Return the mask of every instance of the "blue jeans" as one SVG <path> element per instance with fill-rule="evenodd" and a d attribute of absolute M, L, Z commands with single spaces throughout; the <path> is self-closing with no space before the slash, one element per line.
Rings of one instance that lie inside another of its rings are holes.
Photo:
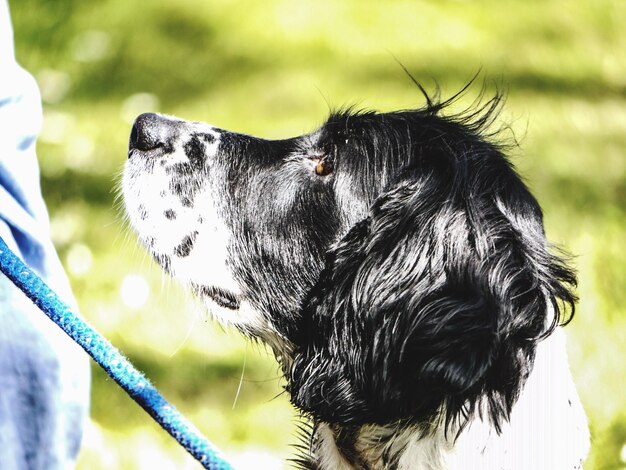
<path fill-rule="evenodd" d="M 89 363 L 86 354 L 27 299 L 7 278 L 0 274 L 0 470 L 65 469 L 72 467 L 78 453 L 83 427 L 88 414 L 89 388 Z M 0 237 L 55 290 L 69 305 L 76 305 L 68 281 L 50 239 L 47 211 L 41 194 L 35 144 L 42 120 L 42 112 L 38 87 L 33 78 L 17 64 L 14 58 L 11 26 L 6 3 L 0 0 Z"/>

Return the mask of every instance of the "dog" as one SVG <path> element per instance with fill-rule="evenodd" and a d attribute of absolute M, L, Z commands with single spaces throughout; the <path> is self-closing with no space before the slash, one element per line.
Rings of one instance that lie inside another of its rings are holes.
<path fill-rule="evenodd" d="M 383 113 L 348 108 L 333 112 L 321 128 L 302 136 L 281 140 L 266 140 L 172 117 L 148 113 L 138 116 L 132 128 L 122 187 L 127 215 L 139 238 L 162 268 L 190 288 L 217 319 L 270 346 L 280 363 L 291 402 L 312 422 L 298 466 L 311 469 L 581 469 L 590 444 L 586 417 L 569 370 L 562 327 L 574 314 L 576 277 L 563 255 L 550 247 L 544 233 L 541 208 L 504 154 L 511 147 L 498 142 L 499 133 L 491 130 L 503 104 L 502 95 L 480 100 L 463 113 L 451 113 L 450 108 L 468 88 L 446 100 L 430 95 L 419 85 L 427 101 L 421 108 Z"/>

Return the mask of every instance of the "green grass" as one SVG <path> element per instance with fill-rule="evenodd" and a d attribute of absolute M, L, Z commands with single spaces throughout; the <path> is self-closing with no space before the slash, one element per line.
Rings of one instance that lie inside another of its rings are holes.
<path fill-rule="evenodd" d="M 245 343 L 235 331 L 223 332 L 207 319 L 192 299 L 159 271 L 135 243 L 114 200 L 132 118 L 142 111 L 156 110 L 274 139 L 309 131 L 322 122 L 330 106 L 352 104 L 384 110 L 420 105 L 421 96 L 397 65 L 394 55 L 428 87 L 439 81 L 445 94 L 452 94 L 481 67 L 483 77 L 506 86 L 510 94 L 504 116 L 522 142 L 513 159 L 544 207 L 548 234 L 553 241 L 574 253 L 580 279 L 578 314 L 567 330 L 572 368 L 591 423 L 594 447 L 586 469 L 626 469 L 620 455 L 626 442 L 626 366 L 626 53 L 626 3 L 617 1 L 426 1 L 321 0 L 316 2 L 183 0 L 172 2 L 12 0 L 18 60 L 38 78 L 45 101 L 46 120 L 39 146 L 43 189 L 50 208 L 54 238 L 85 316 L 117 345 L 217 444 L 234 455 L 261 451 L 281 459 L 288 457 L 295 417 L 282 390 L 276 364 L 262 349 Z M 197 468 L 111 381 L 94 369 L 92 416 L 94 424 L 88 434 L 79 469 L 143 469 L 158 461 L 159 468 Z M 130 273 L 145 277 L 153 295 L 140 310 L 125 306 L 120 297 L 121 281 Z"/>

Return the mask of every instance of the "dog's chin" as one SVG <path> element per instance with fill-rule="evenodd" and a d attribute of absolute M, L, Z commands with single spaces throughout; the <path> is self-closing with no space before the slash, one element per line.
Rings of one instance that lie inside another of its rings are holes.
<path fill-rule="evenodd" d="M 252 306 L 250 302 L 244 297 L 219 287 L 193 286 L 193 290 L 197 297 L 201 299 L 209 314 L 222 325 L 235 327 L 239 331 L 252 338 L 259 339 L 274 350 L 283 361 L 288 361 L 293 347 L 276 329 L 268 319 Z"/>

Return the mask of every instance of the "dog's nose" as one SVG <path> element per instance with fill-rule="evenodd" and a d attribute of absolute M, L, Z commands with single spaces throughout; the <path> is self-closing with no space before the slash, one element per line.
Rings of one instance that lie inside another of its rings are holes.
<path fill-rule="evenodd" d="M 143 151 L 151 150 L 170 145 L 176 133 L 176 122 L 153 113 L 144 113 L 137 117 L 132 128 L 129 143 L 129 150 L 137 149 Z"/>

